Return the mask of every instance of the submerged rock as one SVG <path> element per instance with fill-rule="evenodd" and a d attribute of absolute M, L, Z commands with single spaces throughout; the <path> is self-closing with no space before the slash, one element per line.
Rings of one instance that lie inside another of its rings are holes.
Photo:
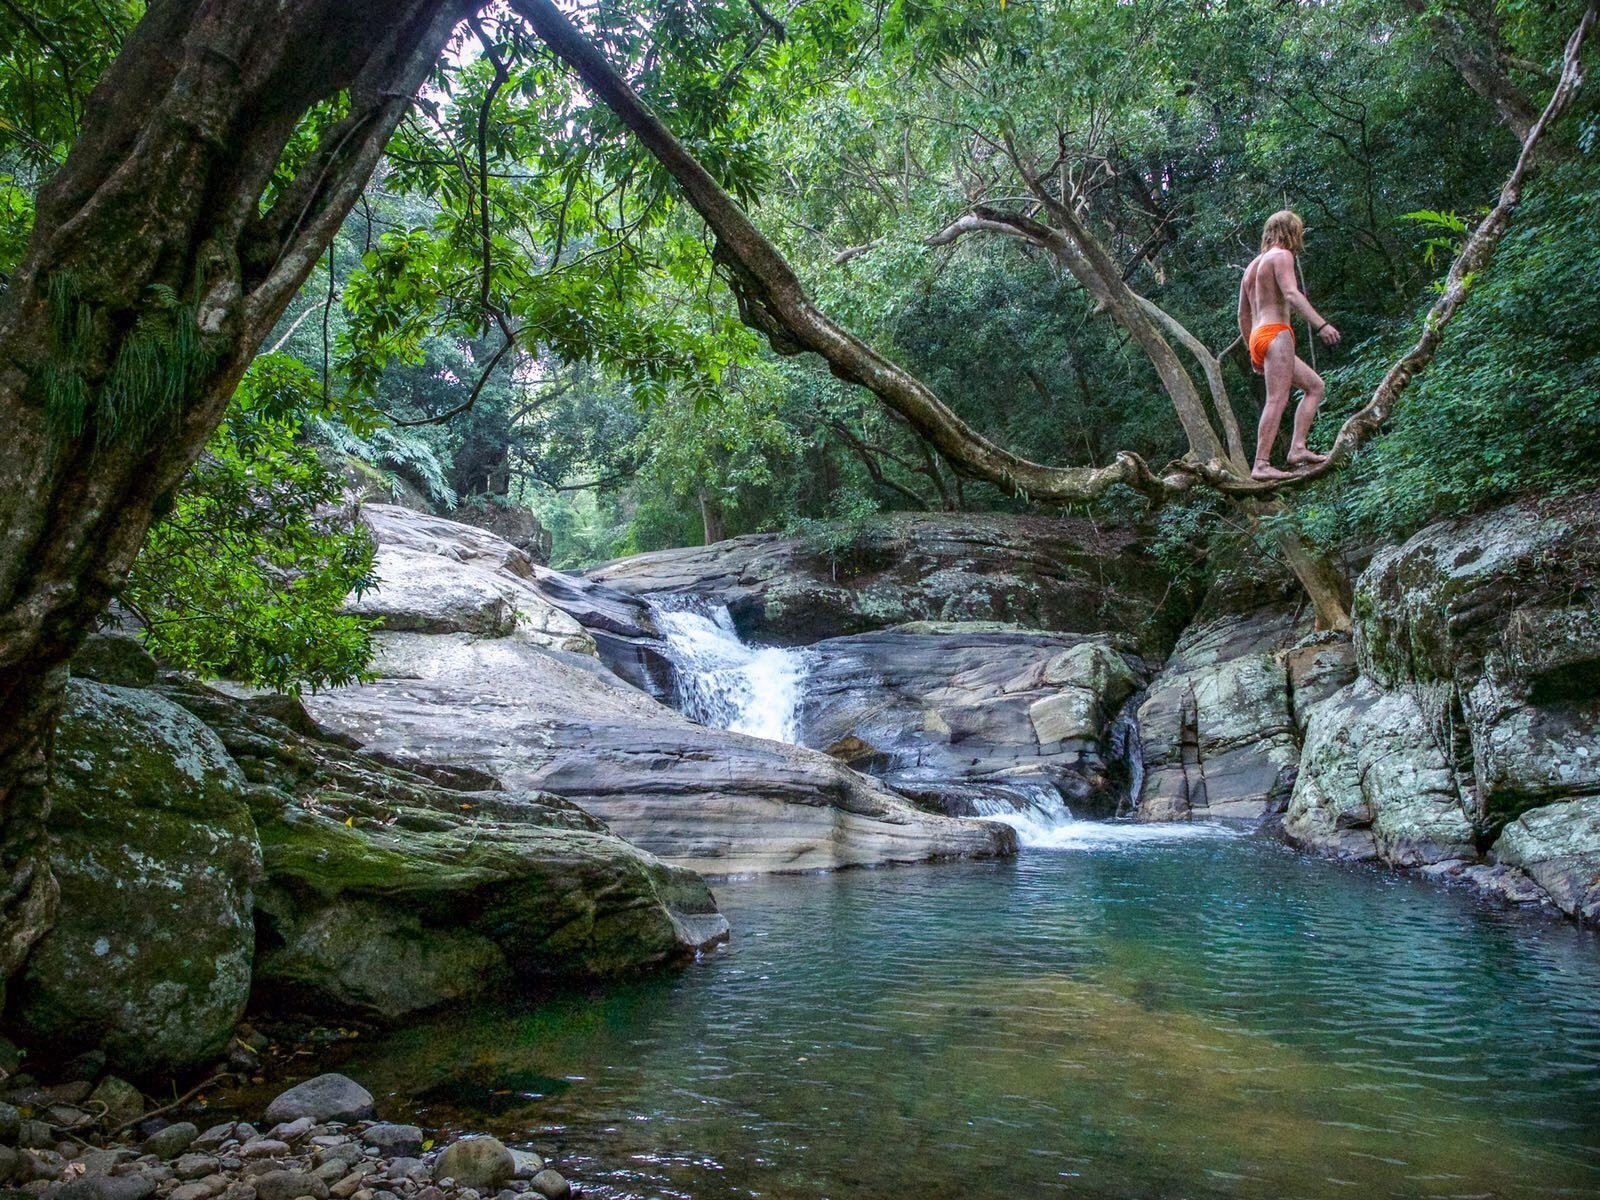
<path fill-rule="evenodd" d="M 58 918 L 9 990 L 8 1020 L 31 1043 L 60 1054 L 102 1047 L 112 1068 L 136 1075 L 181 1070 L 221 1051 L 248 998 L 254 942 L 253 888 L 260 871 L 260 850 L 244 796 L 245 780 L 215 734 L 189 713 L 152 692 L 73 680 L 56 740 L 51 864 L 62 891 Z"/>

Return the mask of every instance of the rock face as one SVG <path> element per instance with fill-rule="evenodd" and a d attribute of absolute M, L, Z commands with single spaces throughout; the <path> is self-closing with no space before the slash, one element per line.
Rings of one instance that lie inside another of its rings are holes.
<path fill-rule="evenodd" d="M 1147 674 L 1143 661 L 1105 639 L 1026 631 L 991 625 L 915 623 L 888 630 L 824 640 L 806 650 L 805 698 L 800 711 L 802 741 L 882 778 L 896 790 L 954 815 L 974 815 L 1004 801 L 1025 807 L 1032 792 L 1042 787 L 1063 795 L 1077 812 L 1114 811 L 1118 790 L 1108 773 L 1107 743 L 1113 717 Z"/>
<path fill-rule="evenodd" d="M 223 1047 L 248 998 L 254 942 L 253 888 L 260 871 L 260 850 L 244 796 L 245 780 L 217 737 L 191 714 L 152 692 L 73 680 L 57 737 L 52 827 L 57 839 L 50 861 L 62 892 L 58 919 L 10 991 L 7 1023 L 40 1046 L 61 1054 L 101 1046 L 114 1068 L 136 1075 L 180 1068 L 203 1061 Z"/>
<path fill-rule="evenodd" d="M 377 543 L 376 569 L 383 586 L 352 601 L 351 609 L 381 618 L 385 629 L 498 637 L 511 635 L 554 648 L 595 655 L 620 676 L 665 701 L 675 695 L 671 665 L 662 652 L 661 639 L 648 604 L 629 592 L 539 566 L 527 553 L 485 530 L 394 505 L 366 504 L 360 512 Z"/>
<path fill-rule="evenodd" d="M 1311 705 L 1354 677 L 1354 655 L 1346 641 L 1310 639 L 1311 621 L 1280 600 L 1237 610 L 1235 605 L 1214 596 L 1186 630 L 1138 710 L 1145 774 L 1138 810 L 1143 819 L 1155 821 L 1211 817 L 1251 819 L 1284 810 L 1294 783 L 1301 729 Z"/>
<path fill-rule="evenodd" d="M 404 581 L 396 593 L 371 597 L 375 609 L 394 613 L 401 631 L 380 633 L 376 682 L 310 697 L 306 707 L 318 722 L 388 762 L 411 768 L 434 763 L 490 775 L 512 792 L 548 792 L 572 801 L 630 842 L 674 864 L 720 875 L 780 870 L 806 870 L 1011 852 L 1016 844 L 1010 830 L 931 816 L 823 754 L 697 725 L 606 670 L 596 658 L 518 629 L 487 637 L 466 629 L 424 634 L 406 613 L 414 595 Z M 515 551 L 484 532 L 398 510 L 385 510 L 373 524 L 383 557 L 391 540 L 414 559 L 427 558 L 429 577 L 449 576 L 463 561 L 473 572 L 515 573 Z M 647 611 L 638 600 L 616 601 L 613 593 L 573 582 L 570 605 L 594 626 Z M 560 594 L 560 576 L 541 580 L 539 595 Z M 419 595 L 418 608 L 430 608 L 428 595 Z"/>
<path fill-rule="evenodd" d="M 740 630 L 766 640 L 795 644 L 920 621 L 1003 622 L 1031 629 L 1077 633 L 1113 632 L 1132 639 L 1144 653 L 1163 653 L 1185 613 L 1168 598 L 1168 581 L 1131 534 L 1103 530 L 1087 520 L 1007 515 L 941 514 L 882 514 L 838 535 L 834 545 L 775 535 L 749 535 L 702 547 L 653 552 L 590 570 L 589 577 L 637 594 L 690 592 L 728 605 Z"/>
<path fill-rule="evenodd" d="M 1363 678 L 1312 707 L 1302 766 L 1284 829 L 1292 840 L 1309 848 L 1403 865 L 1468 864 L 1477 872 L 1484 851 L 1501 891 L 1518 894 L 1520 875 L 1569 915 L 1594 920 L 1600 873 L 1600 652 L 1600 496 L 1511 506 L 1479 517 L 1439 523 L 1377 556 L 1356 585 L 1356 646 Z"/>
<path fill-rule="evenodd" d="M 576 807 L 548 793 L 504 791 L 482 772 L 452 787 L 304 735 L 262 711 L 197 685 L 173 683 L 167 692 L 213 727 L 253 783 L 249 799 L 260 833 L 266 878 L 258 896 L 260 940 L 256 977 L 258 990 L 288 1006 L 390 1019 L 482 993 L 511 979 L 612 976 L 678 961 L 726 936 L 727 927 L 702 879 L 668 866 L 614 836 Z"/>

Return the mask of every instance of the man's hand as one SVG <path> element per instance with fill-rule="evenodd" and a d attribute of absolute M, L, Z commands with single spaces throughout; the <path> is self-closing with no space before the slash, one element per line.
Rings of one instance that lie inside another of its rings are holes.
<path fill-rule="evenodd" d="M 1341 339 L 1341 335 L 1337 328 L 1330 323 L 1325 322 L 1318 332 L 1318 336 L 1325 344 L 1330 346 L 1338 344 Z"/>

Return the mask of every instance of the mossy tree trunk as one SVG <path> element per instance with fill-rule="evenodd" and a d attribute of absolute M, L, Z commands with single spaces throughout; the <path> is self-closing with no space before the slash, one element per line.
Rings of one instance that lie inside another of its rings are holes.
<path fill-rule="evenodd" d="M 0 619 L 0 988 L 50 922 L 56 892 L 44 859 L 51 736 L 63 694 L 66 661 L 122 584 L 152 521 L 213 433 L 243 372 L 340 226 L 460 13 L 436 0 L 154 0 L 87 105 L 81 133 L 61 169 L 39 193 L 35 226 L 22 263 L 0 300 Z M 284 161 L 291 136 L 321 104 L 330 106 L 315 148 L 303 162 Z"/>

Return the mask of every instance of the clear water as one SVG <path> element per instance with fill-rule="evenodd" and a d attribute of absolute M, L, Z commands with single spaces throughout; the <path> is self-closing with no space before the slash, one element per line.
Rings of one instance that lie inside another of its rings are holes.
<path fill-rule="evenodd" d="M 654 614 L 677 674 L 683 712 L 701 724 L 788 743 L 797 742 L 797 718 L 804 672 L 802 653 L 788 648 L 749 646 L 741 640 L 725 605 L 706 609 L 656 610 Z"/>
<path fill-rule="evenodd" d="M 561 994 L 520 1010 L 467 1010 L 364 1047 L 346 1068 L 382 1094 L 386 1116 L 411 1110 L 429 1124 L 485 1129 L 554 1154 L 596 1196 L 877 1200 L 1024 1200 L 1031 1197 L 1155 1198 L 1600 1197 L 1600 938 L 1574 928 L 1493 909 L 1465 895 L 1390 875 L 1307 860 L 1262 839 L 1100 826 L 1059 851 L 1026 851 L 1018 861 L 753 880 L 718 889 L 735 932 L 729 949 L 681 973 L 592 994 Z"/>

